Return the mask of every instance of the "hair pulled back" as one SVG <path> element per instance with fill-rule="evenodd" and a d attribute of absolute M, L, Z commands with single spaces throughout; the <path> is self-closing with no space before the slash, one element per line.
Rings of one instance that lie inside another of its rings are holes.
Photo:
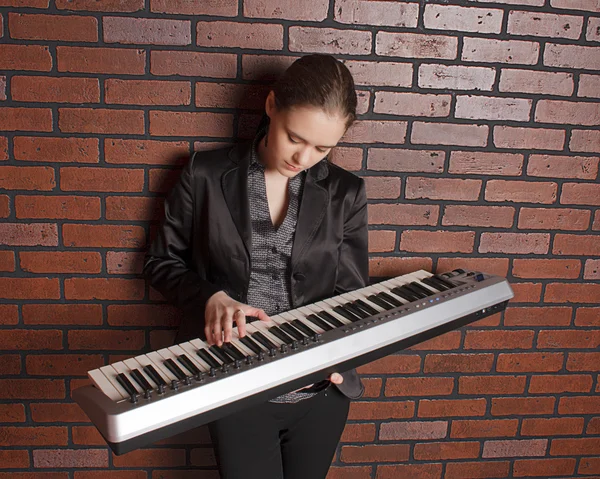
<path fill-rule="evenodd" d="M 291 108 L 295 106 L 311 106 L 319 108 L 331 115 L 338 115 L 346 119 L 346 129 L 356 120 L 356 112 L 357 100 L 353 78 L 347 67 L 341 62 L 330 55 L 320 54 L 313 54 L 301 57 L 288 67 L 281 77 L 277 80 L 272 89 L 274 91 L 276 105 L 279 110 Z"/>

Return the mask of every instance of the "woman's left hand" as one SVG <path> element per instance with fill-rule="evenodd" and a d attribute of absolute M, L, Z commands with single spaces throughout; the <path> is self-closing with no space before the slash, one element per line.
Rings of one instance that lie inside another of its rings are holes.
<path fill-rule="evenodd" d="M 342 383 L 343 382 L 343 378 L 341 374 L 337 373 L 334 373 L 330 375 L 329 380 L 334 384 L 338 385 Z"/>

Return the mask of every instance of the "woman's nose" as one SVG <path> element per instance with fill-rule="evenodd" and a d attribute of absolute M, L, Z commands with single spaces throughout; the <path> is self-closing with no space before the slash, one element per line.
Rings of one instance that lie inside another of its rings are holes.
<path fill-rule="evenodd" d="M 303 147 L 297 152 L 296 161 L 300 167 L 304 167 L 309 164 L 310 164 L 311 152 L 309 147 Z"/>

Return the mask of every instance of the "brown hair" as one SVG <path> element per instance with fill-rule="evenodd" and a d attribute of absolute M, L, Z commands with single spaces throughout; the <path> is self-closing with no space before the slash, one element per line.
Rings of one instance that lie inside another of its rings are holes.
<path fill-rule="evenodd" d="M 273 87 L 277 109 L 286 109 L 296 106 L 312 106 L 320 108 L 332 115 L 338 114 L 347 119 L 346 124 L 347 129 L 356 119 L 356 112 L 357 100 L 353 78 L 347 67 L 341 62 L 330 55 L 320 54 L 313 54 L 301 57 L 288 67 L 281 77 L 277 80 Z"/>

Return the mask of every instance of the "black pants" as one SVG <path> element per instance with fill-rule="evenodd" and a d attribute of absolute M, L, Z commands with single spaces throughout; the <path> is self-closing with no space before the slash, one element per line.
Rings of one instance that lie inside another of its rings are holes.
<path fill-rule="evenodd" d="M 216 451 L 221 479 L 318 479 L 325 478 L 344 428 L 348 413 L 350 400 L 337 390 L 333 385 L 313 397 L 293 404 L 264 403 L 216 421 L 209 425 L 210 434 Z"/>

